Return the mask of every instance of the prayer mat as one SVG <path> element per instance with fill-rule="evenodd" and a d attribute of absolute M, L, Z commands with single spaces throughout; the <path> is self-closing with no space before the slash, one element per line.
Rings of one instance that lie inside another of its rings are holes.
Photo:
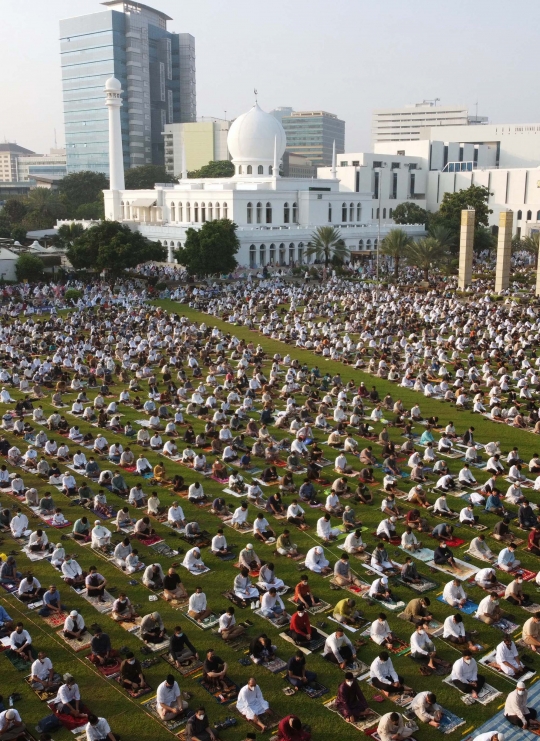
<path fill-rule="evenodd" d="M 266 731 L 268 731 L 277 728 L 282 718 L 270 708 L 262 714 L 258 716 L 260 722 L 266 726 Z M 256 727 L 260 734 L 260 728 L 254 721 L 250 720 L 238 710 L 235 704 L 231 706 L 238 715 L 245 721 Z"/>
<path fill-rule="evenodd" d="M 282 639 L 296 646 L 297 649 L 302 651 L 304 654 L 308 655 L 320 649 L 324 646 L 328 634 L 317 628 L 319 635 L 319 637 L 306 644 L 298 644 L 291 636 L 289 631 L 284 631 L 278 634 Z"/>
<path fill-rule="evenodd" d="M 470 599 L 468 597 L 467 600 L 463 607 L 459 608 L 452 608 L 464 613 L 464 614 L 471 615 L 477 611 L 479 605 Z M 444 604 L 448 604 L 441 594 L 436 599 Z"/>
<path fill-rule="evenodd" d="M 470 579 L 470 578 L 481 569 L 454 557 L 454 560 L 458 567 L 457 571 L 449 565 L 445 565 L 437 564 L 433 561 L 428 561 L 427 565 L 432 568 L 450 575 L 462 581 Z"/>
<path fill-rule="evenodd" d="M 179 551 L 173 549 L 169 546 L 163 541 L 150 546 L 151 550 L 156 553 L 156 555 L 165 557 L 170 558 L 177 556 L 179 553 Z"/>
<path fill-rule="evenodd" d="M 330 621 L 340 626 L 347 631 L 354 633 L 364 629 L 365 625 L 369 623 L 369 621 L 362 618 L 357 618 L 354 625 L 350 625 L 342 623 L 330 615 L 326 617 Z"/>
<path fill-rule="evenodd" d="M 445 708 L 441 708 L 443 715 L 439 726 L 437 730 L 445 734 L 449 734 L 456 730 L 459 727 L 465 724 L 465 720 L 461 718 Z"/>
<path fill-rule="evenodd" d="M 88 650 L 91 645 L 91 639 L 92 637 L 88 631 L 83 635 L 80 641 L 76 639 L 72 638 L 66 638 L 64 635 L 63 630 L 58 631 L 56 635 L 68 645 L 74 652 L 78 653 L 84 650 Z"/>
<path fill-rule="evenodd" d="M 67 616 L 67 613 L 53 613 L 47 617 L 43 617 L 44 622 L 51 627 L 56 628 L 63 625 Z"/>
<path fill-rule="evenodd" d="M 99 613 L 104 614 L 111 612 L 115 599 L 110 593 L 105 590 L 103 596 L 104 602 L 99 601 L 97 597 L 88 597 L 86 589 L 81 595 L 84 599 L 94 607 Z"/>
<path fill-rule="evenodd" d="M 476 701 L 483 705 L 487 705 L 502 694 L 502 693 L 487 683 L 485 683 L 482 689 L 479 693 L 478 699 Z M 452 687 L 462 695 L 467 695 L 470 693 L 465 693 L 458 689 L 453 683 L 449 676 L 441 680 L 446 684 Z"/>
<path fill-rule="evenodd" d="M 9 649 L 3 652 L 6 657 L 15 668 L 18 671 L 28 670 L 31 666 L 33 660 L 37 659 L 37 653 L 33 647 L 31 648 L 32 656 L 32 660 L 27 662 L 21 655 L 16 652 Z"/>
<path fill-rule="evenodd" d="M 227 590 L 221 594 L 223 596 L 234 604 L 234 605 L 243 609 L 247 607 L 248 603 L 256 601 L 256 598 L 252 599 L 244 600 L 240 598 L 231 590 Z"/>
<path fill-rule="evenodd" d="M 484 587 L 477 583 L 474 577 L 467 580 L 471 585 L 479 587 L 483 591 L 490 593 L 493 591 L 499 596 L 497 597 L 503 597 L 505 593 L 506 586 L 500 582 L 493 583 L 489 588 Z"/>
<path fill-rule="evenodd" d="M 347 724 L 354 727 L 359 731 L 362 731 L 375 725 L 380 718 L 380 715 L 370 708 L 366 709 L 366 717 L 354 722 Z M 325 708 L 336 714 L 345 721 L 345 719 L 336 706 L 336 699 L 335 697 L 323 704 Z"/>
<path fill-rule="evenodd" d="M 24 553 L 30 561 L 35 562 L 45 560 L 50 560 L 52 554 L 48 550 L 46 551 L 35 552 L 30 550 L 28 546 L 26 546 L 20 550 Z"/>
<path fill-rule="evenodd" d="M 469 550 L 465 550 L 464 553 L 478 560 L 480 560 L 487 563 L 493 564 L 496 559 L 495 555 L 491 560 L 487 557 L 474 553 Z"/>
<path fill-rule="evenodd" d="M 58 690 L 62 683 L 61 679 L 51 688 L 38 690 L 33 687 L 30 681 L 30 674 L 25 679 L 25 681 L 30 688 L 38 697 L 41 701 L 45 701 L 49 702 L 57 696 Z"/>
<path fill-rule="evenodd" d="M 189 596 L 186 596 L 185 598 L 169 600 L 165 600 L 164 593 L 159 591 L 158 596 L 163 599 L 174 609 L 183 611 L 186 606 L 188 605 L 189 601 Z"/>
<path fill-rule="evenodd" d="M 369 590 L 370 586 L 367 582 L 359 586 L 355 585 L 350 585 L 344 586 L 338 585 L 334 578 L 329 579 L 329 583 L 333 585 L 351 593 L 357 596 L 364 596 L 367 591 Z"/>
<path fill-rule="evenodd" d="M 500 676 L 504 677 L 509 681 L 515 684 L 519 681 L 525 682 L 532 678 L 537 673 L 533 670 L 527 671 L 517 677 L 506 674 L 496 666 L 496 649 L 494 649 L 483 657 L 484 658 L 478 660 L 478 663 L 490 669 Z"/>
<path fill-rule="evenodd" d="M 210 615 L 200 622 L 188 615 L 187 610 L 182 610 L 183 615 L 193 624 L 200 629 L 207 630 L 218 624 L 220 616 L 212 612 Z"/>
<path fill-rule="evenodd" d="M 540 604 L 534 603 L 532 603 L 526 606 L 521 604 L 522 609 L 533 614 L 537 612 L 540 612 Z"/>
<path fill-rule="evenodd" d="M 409 551 L 399 545 L 400 550 L 405 551 L 403 552 L 421 561 L 426 563 L 430 561 L 434 558 L 434 550 L 427 548 L 423 548 L 419 550 L 415 551 Z"/>
<path fill-rule="evenodd" d="M 448 547 L 452 547 L 455 548 L 460 547 L 465 544 L 466 540 L 454 537 L 450 539 L 445 539 L 444 542 Z"/>
<path fill-rule="evenodd" d="M 168 647 L 169 643 L 169 638 L 165 636 L 165 639 L 159 643 L 155 643 L 143 641 L 148 648 L 153 652 L 158 652 L 162 651 Z M 137 636 L 141 640 L 142 640 L 140 628 L 139 626 L 136 631 L 133 631 L 133 634 Z"/>
<path fill-rule="evenodd" d="M 393 641 L 392 648 L 388 649 L 385 644 L 383 648 L 393 654 L 400 655 L 405 653 L 410 650 L 410 645 L 400 639 L 397 638 Z M 370 625 L 361 633 L 361 636 L 366 637 L 370 639 Z M 398 615 L 399 619 L 402 615 Z M 401 618 L 406 620 L 406 618 Z"/>
<path fill-rule="evenodd" d="M 392 600 L 392 601 L 379 600 L 369 595 L 368 590 L 360 596 L 364 599 L 375 602 L 382 605 L 385 609 L 390 610 L 394 612 L 401 610 L 405 607 L 405 602 L 401 600 L 396 602 Z"/>
<path fill-rule="evenodd" d="M 345 666 L 344 672 L 351 672 L 355 678 L 358 678 L 365 675 L 367 673 L 369 673 L 369 666 L 356 657 Z"/>
<path fill-rule="evenodd" d="M 122 688 L 129 696 L 134 698 L 138 698 L 153 692 L 153 688 L 148 685 L 137 692 L 134 691 L 123 686 L 122 680 L 119 674 L 115 675 L 110 675 Z"/>
<path fill-rule="evenodd" d="M 267 617 L 263 614 L 262 609 L 258 609 L 253 612 L 258 615 L 262 618 L 266 620 L 276 627 L 282 627 L 289 624 L 290 617 L 283 615 L 281 615 L 275 618 L 271 618 Z"/>
<path fill-rule="evenodd" d="M 180 533 L 178 536 L 192 547 L 204 548 L 211 544 L 211 539 L 203 534 L 202 533 L 194 537 L 187 537 Z"/>
<path fill-rule="evenodd" d="M 190 676 L 200 671 L 203 666 L 203 662 L 193 656 L 187 657 L 180 662 L 180 668 L 178 668 L 168 651 L 161 654 L 161 658 L 184 677 Z"/>
<path fill-rule="evenodd" d="M 267 661 L 256 665 L 264 668 L 274 674 L 278 673 L 285 670 L 288 663 L 279 658 L 276 658 L 271 661 Z"/>
<path fill-rule="evenodd" d="M 402 708 L 407 708 L 411 703 L 413 699 L 414 695 L 410 693 L 390 693 L 387 699 Z M 372 688 L 373 686 L 371 678 L 367 678 L 367 685 L 368 683 Z M 386 699 L 385 696 L 380 696 L 384 699 L 382 700 Z"/>
<path fill-rule="evenodd" d="M 137 631 L 140 627 L 141 621 L 142 623 L 142 619 L 139 615 L 138 617 L 134 618 L 134 621 L 114 621 L 121 627 L 128 632 L 133 633 Z"/>
<path fill-rule="evenodd" d="M 189 715 L 193 713 L 188 710 L 185 716 L 168 721 L 162 720 L 157 710 L 157 696 L 155 696 L 140 704 L 146 711 L 157 719 L 159 723 L 169 730 L 172 731 L 185 725 Z"/>
<path fill-rule="evenodd" d="M 422 593 L 430 591 L 438 587 L 438 584 L 422 576 L 422 581 L 419 583 L 412 583 L 404 580 L 399 577 L 397 581 L 402 584 L 418 593 Z"/>
<path fill-rule="evenodd" d="M 204 690 L 214 697 L 215 701 L 222 705 L 228 704 L 237 700 L 239 689 L 238 685 L 225 675 L 223 679 L 227 685 L 227 690 L 219 689 L 210 681 L 204 677 L 198 680 L 198 682 Z"/>
<path fill-rule="evenodd" d="M 538 732 L 527 731 L 517 726 L 511 725 L 504 715 L 504 708 L 503 708 L 482 725 L 476 728 L 472 726 L 466 730 L 473 731 L 471 735 L 461 734 L 465 737 L 464 741 L 472 741 L 479 735 L 486 733 L 491 733 L 491 735 L 496 731 L 503 733 L 506 741 L 528 741 L 539 735 Z M 527 703 L 529 707 L 538 707 L 540 695 L 540 682 L 532 684 L 528 692 L 528 696 Z"/>
<path fill-rule="evenodd" d="M 495 623 L 493 623 L 492 626 L 497 628 L 506 634 L 510 635 L 517 630 L 520 626 L 514 623 L 508 619 L 504 618 Z"/>
<path fill-rule="evenodd" d="M 139 542 L 148 547 L 161 542 L 163 541 L 163 539 L 160 535 L 156 534 L 147 538 L 138 538 Z"/>
<path fill-rule="evenodd" d="M 317 699 L 323 696 L 329 691 L 327 687 L 316 681 L 314 681 L 309 684 L 303 686 L 299 689 L 312 699 Z"/>
<path fill-rule="evenodd" d="M 71 715 L 66 713 L 62 713 L 57 710 L 57 706 L 52 702 L 47 704 L 51 711 L 65 728 L 71 731 L 73 731 L 87 724 L 88 720 L 87 718 L 76 718 Z M 88 708 L 82 703 L 80 706 L 80 711 L 86 713 L 90 712 Z"/>
<path fill-rule="evenodd" d="M 196 576 L 200 576 L 210 572 L 210 568 L 206 566 L 205 567 L 205 568 L 196 572 L 191 571 L 188 567 L 181 563 L 180 565 L 187 570 L 193 575 Z"/>

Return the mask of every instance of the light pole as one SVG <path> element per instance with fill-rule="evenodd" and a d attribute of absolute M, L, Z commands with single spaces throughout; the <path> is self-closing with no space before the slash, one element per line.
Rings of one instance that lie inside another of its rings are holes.
<path fill-rule="evenodd" d="M 379 281 L 380 277 L 379 270 L 380 269 L 379 262 L 379 254 L 381 234 L 381 205 L 382 183 L 382 172 L 384 167 L 386 167 L 386 163 L 380 163 L 382 164 L 373 170 L 379 174 L 378 183 L 378 233 L 376 255 L 376 302 L 379 298 Z"/>

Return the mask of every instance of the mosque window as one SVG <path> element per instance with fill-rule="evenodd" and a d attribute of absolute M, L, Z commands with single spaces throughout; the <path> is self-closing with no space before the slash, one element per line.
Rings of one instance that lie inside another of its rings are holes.
<path fill-rule="evenodd" d="M 285 244 L 281 243 L 279 247 L 279 265 L 284 267 L 285 263 Z"/>
<path fill-rule="evenodd" d="M 295 201 L 292 206 L 292 221 L 293 223 L 297 223 L 298 222 L 297 209 L 297 204 Z"/>
<path fill-rule="evenodd" d="M 361 205 L 362 204 L 358 203 L 356 209 L 357 214 L 356 218 L 357 222 L 360 222 L 361 218 Z"/>
<path fill-rule="evenodd" d="M 532 211 L 530 210 L 528 211 L 527 212 L 527 220 L 532 220 Z"/>
<path fill-rule="evenodd" d="M 249 165 L 247 167 L 247 174 L 250 175 L 252 174 L 252 167 L 253 166 Z"/>
<path fill-rule="evenodd" d="M 262 203 L 258 202 L 256 206 L 256 223 L 260 224 L 261 222 L 262 224 Z"/>
<path fill-rule="evenodd" d="M 191 222 L 191 204 L 188 202 L 186 205 L 186 220 L 187 222 Z"/>
<path fill-rule="evenodd" d="M 179 222 L 183 222 L 183 204 L 180 202 L 178 205 L 178 220 Z"/>
<path fill-rule="evenodd" d="M 258 173 L 259 175 L 263 175 L 264 174 L 264 170 L 262 165 L 259 165 L 258 168 Z"/>
<path fill-rule="evenodd" d="M 259 263 L 261 267 L 264 267 L 266 263 L 266 248 L 264 244 L 260 246 L 259 251 Z"/>
<path fill-rule="evenodd" d="M 271 244 L 269 250 L 269 264 L 274 266 L 275 262 L 275 250 L 276 252 L 275 244 Z"/>
<path fill-rule="evenodd" d="M 177 248 L 181 248 L 181 243 L 179 240 L 177 243 Z"/>
<path fill-rule="evenodd" d="M 522 219 L 522 211 L 520 210 L 518 210 L 517 215 L 517 219 L 518 221 Z"/>
<path fill-rule="evenodd" d="M 284 205 L 284 215 L 283 220 L 285 224 L 290 223 L 290 208 L 288 203 L 287 201 Z"/>
<path fill-rule="evenodd" d="M 269 175 L 273 175 L 273 166 L 269 166 Z"/>
<path fill-rule="evenodd" d="M 252 223 L 253 209 L 252 203 L 250 201 L 247 205 L 247 223 L 250 224 Z"/>
<path fill-rule="evenodd" d="M 342 222 L 347 222 L 347 207 L 346 203 L 343 203 L 342 206 Z"/>
<path fill-rule="evenodd" d="M 220 206 L 219 202 L 217 202 L 215 207 L 216 215 L 216 219 L 219 220 L 220 220 Z"/>
<path fill-rule="evenodd" d="M 171 221 L 176 221 L 176 208 L 174 203 L 171 203 Z"/>
<path fill-rule="evenodd" d="M 350 222 L 354 222 L 354 204 L 352 203 L 350 203 L 349 210 L 349 220 Z"/>
<path fill-rule="evenodd" d="M 393 215 L 393 210 L 391 207 L 389 210 L 389 218 L 391 219 Z"/>
<path fill-rule="evenodd" d="M 125 208 L 124 203 L 125 202 L 121 201 L 121 218 L 124 219 L 125 217 Z"/>
<path fill-rule="evenodd" d="M 199 220 L 199 211 L 198 202 L 195 202 L 194 205 L 194 222 L 198 222 Z"/>
<path fill-rule="evenodd" d="M 211 221 L 213 220 L 213 205 L 214 204 L 210 203 L 208 205 L 208 220 Z"/>
<path fill-rule="evenodd" d="M 329 202 L 328 209 L 328 222 L 331 223 L 332 221 L 332 206 Z"/>
<path fill-rule="evenodd" d="M 364 247 L 364 243 L 363 239 L 360 239 L 358 245 L 360 251 L 363 251 Z"/>
<path fill-rule="evenodd" d="M 250 247 L 250 268 L 255 268 L 256 266 L 256 249 L 255 245 L 252 244 Z"/>
<path fill-rule="evenodd" d="M 366 242 L 366 248 L 367 250 L 371 250 L 372 248 L 372 244 L 370 239 L 369 238 Z"/>
<path fill-rule="evenodd" d="M 302 242 L 300 242 L 298 246 L 298 263 L 301 264 L 303 263 L 303 250 L 304 246 Z"/>
<path fill-rule="evenodd" d="M 292 242 L 289 246 L 289 265 L 293 265 L 295 258 L 295 246 Z"/>
<path fill-rule="evenodd" d="M 201 222 L 203 222 L 203 224 L 206 220 L 206 207 L 205 203 L 202 203 L 201 206 Z"/>
<path fill-rule="evenodd" d="M 379 219 L 380 209 L 381 208 L 377 208 L 376 211 L 376 219 Z"/>
<path fill-rule="evenodd" d="M 270 202 L 267 202 L 266 207 L 266 223 L 268 224 L 272 223 L 272 207 Z"/>
<path fill-rule="evenodd" d="M 386 219 L 386 210 L 387 212 L 386 208 L 383 208 L 383 217 L 381 218 Z"/>
<path fill-rule="evenodd" d="M 538 221 L 540 221 L 540 209 L 538 212 L 537 210 L 536 219 Z"/>
<path fill-rule="evenodd" d="M 228 218 L 228 205 L 229 204 L 225 203 L 223 205 L 223 218 L 226 219 Z"/>
<path fill-rule="evenodd" d="M 242 174 L 242 165 L 239 165 L 238 168 L 238 174 Z"/>

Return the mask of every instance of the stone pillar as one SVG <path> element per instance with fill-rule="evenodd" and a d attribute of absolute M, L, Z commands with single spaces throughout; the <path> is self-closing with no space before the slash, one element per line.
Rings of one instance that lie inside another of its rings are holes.
<path fill-rule="evenodd" d="M 475 225 L 475 209 L 466 209 L 461 211 L 460 247 L 459 256 L 458 290 L 463 290 L 472 283 L 473 253 L 474 229 Z"/>
<path fill-rule="evenodd" d="M 496 265 L 495 288 L 495 292 L 499 293 L 508 288 L 509 284 L 512 244 L 513 212 L 509 210 L 500 212 Z"/>

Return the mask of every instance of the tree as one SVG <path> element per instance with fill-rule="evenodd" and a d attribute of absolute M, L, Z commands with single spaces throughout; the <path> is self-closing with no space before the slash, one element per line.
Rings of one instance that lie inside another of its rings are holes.
<path fill-rule="evenodd" d="M 76 208 L 73 218 L 85 220 L 102 220 L 105 218 L 103 197 L 101 200 L 81 205 Z"/>
<path fill-rule="evenodd" d="M 23 253 L 18 258 L 15 264 L 16 275 L 18 281 L 27 280 L 30 282 L 37 282 L 43 277 L 44 267 L 43 261 L 37 256 L 27 253 Z"/>
<path fill-rule="evenodd" d="M 335 257 L 342 261 L 347 257 L 348 251 L 337 227 L 325 226 L 319 226 L 312 235 L 306 251 L 306 256 L 315 255 L 317 260 L 324 260 L 326 269 L 331 260 Z"/>
<path fill-rule="evenodd" d="M 84 228 L 81 224 L 75 223 L 68 224 L 64 224 L 59 227 L 57 234 L 52 241 L 54 245 L 63 249 L 66 249 L 72 245 L 76 239 L 84 233 Z"/>
<path fill-rule="evenodd" d="M 458 235 L 461 225 L 461 211 L 470 207 L 475 209 L 475 228 L 481 226 L 488 227 L 489 223 L 489 214 L 493 213 L 488 204 L 490 193 L 487 187 L 472 185 L 469 188 L 451 193 L 445 193 L 437 215 L 437 221 L 443 223 Z"/>
<path fill-rule="evenodd" d="M 109 188 L 109 182 L 106 176 L 102 173 L 90 171 L 81 171 L 68 175 L 59 182 L 58 187 L 58 193 L 65 204 L 70 217 L 74 217 L 77 209 L 81 206 L 90 203 L 99 202 L 103 202 L 103 195 L 102 191 Z"/>
<path fill-rule="evenodd" d="M 400 258 L 406 256 L 408 249 L 412 243 L 412 239 L 404 230 L 395 228 L 389 231 L 386 237 L 382 240 L 380 250 L 381 254 L 392 257 L 394 262 L 394 277 L 397 281 L 399 270 L 399 266 Z"/>
<path fill-rule="evenodd" d="M 164 166 L 160 165 L 145 165 L 127 170 L 125 174 L 125 183 L 126 189 L 132 190 L 145 189 L 154 189 L 155 183 L 178 183 L 177 179 L 168 174 Z"/>
<path fill-rule="evenodd" d="M 540 233 L 536 231 L 530 234 L 521 240 L 520 250 L 521 249 L 525 250 L 534 255 L 535 259 L 535 269 L 537 268 L 538 264 L 539 249 L 540 237 Z"/>
<path fill-rule="evenodd" d="M 26 234 L 27 230 L 21 226 L 15 226 L 11 231 L 11 238 L 16 241 L 21 242 L 26 240 Z"/>
<path fill-rule="evenodd" d="M 127 269 L 149 261 L 163 261 L 167 253 L 160 243 L 150 241 L 138 231 L 133 232 L 127 227 L 115 221 L 104 221 L 86 230 L 68 247 L 66 254 L 75 269 L 106 271 L 113 277 L 117 276 Z"/>
<path fill-rule="evenodd" d="M 39 187 L 30 191 L 25 200 L 25 204 L 27 207 L 27 213 L 23 220 L 22 224 L 27 230 L 38 229 L 45 229 L 53 227 L 57 219 L 66 216 L 66 206 L 55 191 L 47 188 Z"/>
<path fill-rule="evenodd" d="M 180 265 L 185 266 L 189 274 L 204 276 L 219 273 L 228 273 L 234 270 L 238 264 L 235 256 L 239 250 L 240 244 L 236 233 L 237 225 L 228 219 L 206 221 L 198 231 L 191 228 L 186 231 L 186 238 L 184 246 L 175 252 L 175 257 Z"/>
<path fill-rule="evenodd" d="M 491 254 L 491 252 L 496 246 L 497 242 L 497 238 L 490 229 L 483 226 L 479 226 L 475 230 L 474 234 L 473 249 L 479 253 L 485 251 Z"/>
<path fill-rule="evenodd" d="M 234 174 L 234 165 L 228 160 L 220 160 L 218 161 L 211 161 L 199 169 L 188 172 L 188 178 L 192 179 L 197 178 L 231 178 Z"/>
<path fill-rule="evenodd" d="M 13 225 L 20 224 L 27 213 L 27 207 L 23 198 L 8 198 L 5 203 L 2 210 L 2 213 Z"/>
<path fill-rule="evenodd" d="M 403 202 L 394 208 L 392 218 L 396 224 L 402 225 L 407 224 L 426 224 L 429 219 L 429 215 L 427 211 L 413 202 Z"/>
<path fill-rule="evenodd" d="M 433 237 L 426 237 L 416 242 L 412 242 L 407 251 L 406 257 L 408 264 L 416 267 L 424 272 L 424 278 L 427 282 L 429 275 L 429 271 L 432 267 L 436 267 L 443 259 L 445 255 L 445 250 L 441 244 Z"/>

